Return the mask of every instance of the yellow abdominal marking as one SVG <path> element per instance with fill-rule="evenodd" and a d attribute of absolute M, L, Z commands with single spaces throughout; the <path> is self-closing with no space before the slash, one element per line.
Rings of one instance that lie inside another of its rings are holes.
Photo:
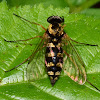
<path fill-rule="evenodd" d="M 61 53 L 57 53 L 57 57 L 63 57 L 63 54 Z"/>
<path fill-rule="evenodd" d="M 48 75 L 54 75 L 54 72 L 52 71 L 48 71 Z"/>
<path fill-rule="evenodd" d="M 60 72 L 58 71 L 54 74 L 56 75 L 60 75 Z"/>
<path fill-rule="evenodd" d="M 47 46 L 48 47 L 54 47 L 56 46 L 52 43 L 48 43 Z"/>
<path fill-rule="evenodd" d="M 53 78 L 51 75 L 50 77 L 51 81 Z"/>
<path fill-rule="evenodd" d="M 50 52 L 49 54 L 48 52 L 48 57 L 54 57 L 55 53 L 54 55 L 54 52 Z"/>
<path fill-rule="evenodd" d="M 49 67 L 54 66 L 53 62 L 50 62 L 49 64 L 48 62 L 46 66 Z"/>
<path fill-rule="evenodd" d="M 57 63 L 56 65 L 57 67 L 61 67 L 62 69 L 62 63 Z"/>
<path fill-rule="evenodd" d="M 57 43 L 59 44 L 55 47 L 59 47 L 57 48 L 61 47 L 61 43 Z"/>
<path fill-rule="evenodd" d="M 54 80 L 57 80 L 59 78 L 55 77 Z"/>

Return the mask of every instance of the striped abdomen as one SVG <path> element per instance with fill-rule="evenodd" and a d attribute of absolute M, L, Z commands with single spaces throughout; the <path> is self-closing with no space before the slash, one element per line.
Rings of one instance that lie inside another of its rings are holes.
<path fill-rule="evenodd" d="M 60 74 L 62 69 L 63 59 L 63 52 L 62 48 L 55 45 L 51 42 L 47 44 L 46 53 L 45 59 L 45 63 L 48 75 L 50 78 L 52 86 L 54 85 Z"/>

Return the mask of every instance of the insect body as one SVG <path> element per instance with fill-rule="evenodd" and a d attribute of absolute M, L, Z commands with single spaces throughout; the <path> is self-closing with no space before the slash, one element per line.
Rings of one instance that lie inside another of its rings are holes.
<path fill-rule="evenodd" d="M 73 44 L 73 42 L 76 43 L 78 43 L 78 42 L 74 40 L 71 39 L 64 31 L 64 27 L 63 22 L 64 24 L 64 19 L 63 17 L 55 16 L 50 16 L 47 20 L 50 24 L 48 28 L 49 29 L 46 29 L 41 25 L 37 23 L 33 22 L 31 22 L 15 14 L 14 15 L 30 23 L 38 25 L 42 27 L 45 31 L 44 35 L 42 36 L 38 36 L 24 40 L 10 41 L 4 40 L 7 42 L 16 42 L 25 41 L 36 38 L 40 38 L 41 40 L 37 46 L 36 44 L 36 47 L 35 52 L 34 50 L 31 56 L 30 56 L 24 61 L 15 67 L 5 72 L 8 72 L 18 67 L 27 61 L 28 61 L 27 74 L 27 76 L 28 80 L 32 79 L 36 79 L 34 78 L 39 77 L 38 70 L 42 68 L 38 68 L 37 70 L 35 70 L 39 65 L 39 63 L 41 67 L 45 65 L 44 64 L 40 62 L 40 60 L 41 56 L 43 60 L 44 55 L 42 51 L 43 50 L 45 50 L 45 64 L 48 76 L 49 76 L 51 81 L 52 87 L 58 79 L 58 78 L 61 73 L 62 69 L 63 69 L 66 74 L 73 80 L 79 84 L 83 85 L 86 81 L 95 88 L 99 91 L 100 91 L 98 88 L 97 88 L 87 80 L 86 75 L 85 67 L 84 63 L 78 53 L 76 49 Z M 97 46 L 99 45 L 84 44 L 86 43 L 79 43 L 80 44 L 91 46 Z M 39 73 L 43 74 L 42 71 Z M 67 59 L 65 59 L 66 57 L 67 55 Z M 38 61 L 38 65 L 37 63 Z M 35 76 L 37 77 L 34 77 Z"/>
<path fill-rule="evenodd" d="M 45 59 L 45 63 L 47 70 L 49 77 L 50 75 L 51 84 L 54 85 L 56 81 L 57 80 L 59 75 L 60 75 L 62 69 L 63 59 L 63 50 L 61 46 L 62 37 L 63 37 L 65 33 L 63 31 L 63 26 L 62 28 L 61 23 L 65 22 L 64 21 L 64 19 L 60 17 L 56 16 L 52 16 L 50 17 L 49 17 L 47 21 L 50 23 L 49 27 L 46 32 L 48 41 L 46 51 Z"/>

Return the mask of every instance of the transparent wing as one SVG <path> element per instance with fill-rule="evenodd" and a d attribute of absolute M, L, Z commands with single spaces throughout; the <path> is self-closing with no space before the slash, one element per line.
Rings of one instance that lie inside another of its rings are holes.
<path fill-rule="evenodd" d="M 48 76 L 46 75 L 45 66 L 45 47 L 43 47 L 43 40 L 40 40 L 42 41 L 38 44 L 40 45 L 37 45 L 37 46 L 33 52 L 33 53 L 30 58 L 28 63 L 26 71 L 27 73 L 26 72 L 27 78 L 27 80 L 30 81 L 38 80 L 39 79 Z"/>
<path fill-rule="evenodd" d="M 67 43 L 67 44 L 68 45 L 63 47 L 65 56 L 64 59 L 64 65 L 63 63 L 64 68 L 64 72 L 67 73 L 68 76 L 73 80 L 79 84 L 81 84 L 81 85 L 85 83 L 86 79 L 85 65 L 84 64 L 81 58 L 82 57 L 80 57 L 78 52 L 73 44 L 73 42 L 70 38 L 69 36 L 65 36 L 64 42 Z"/>

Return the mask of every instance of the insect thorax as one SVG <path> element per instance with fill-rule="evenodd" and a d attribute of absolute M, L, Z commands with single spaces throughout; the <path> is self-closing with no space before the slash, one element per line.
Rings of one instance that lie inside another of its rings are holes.
<path fill-rule="evenodd" d="M 46 51 L 45 59 L 45 63 L 47 70 L 48 75 L 50 78 L 52 86 L 54 85 L 60 74 L 62 69 L 63 59 L 63 51 L 61 45 L 62 38 L 64 34 L 62 25 L 59 23 L 52 23 L 54 24 L 50 24 L 48 29 L 46 33 L 47 33 L 48 37 L 48 41 Z"/>

